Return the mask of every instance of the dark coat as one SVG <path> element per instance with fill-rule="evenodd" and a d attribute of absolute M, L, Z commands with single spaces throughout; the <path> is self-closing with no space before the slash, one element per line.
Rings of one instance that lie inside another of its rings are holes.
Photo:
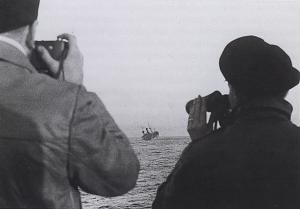
<path fill-rule="evenodd" d="M 172 172 L 158 190 L 156 198 L 153 204 L 153 209 L 269 209 L 273 208 L 288 209 L 300 209 L 300 128 L 294 125 L 290 120 L 292 108 L 290 104 L 283 100 L 273 99 L 275 100 L 256 101 L 241 109 L 235 113 L 233 123 L 197 141 L 192 141 L 185 150 Z"/>
<path fill-rule="evenodd" d="M 93 93 L 87 92 L 84 87 L 67 82 L 56 80 L 36 72 L 24 54 L 8 44 L 0 42 L 0 208 L 77 209 L 81 208 L 81 202 L 79 188 L 86 192 L 103 196 L 114 196 L 124 194 L 135 186 L 139 169 L 139 162 L 127 138 L 117 126 L 98 97 Z"/>

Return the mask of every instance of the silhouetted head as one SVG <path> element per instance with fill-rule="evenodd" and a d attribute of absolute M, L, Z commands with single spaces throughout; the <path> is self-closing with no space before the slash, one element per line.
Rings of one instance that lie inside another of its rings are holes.
<path fill-rule="evenodd" d="M 25 49 L 28 53 L 34 46 L 34 38 L 36 29 L 38 13 L 39 4 L 40 0 L 0 0 L 0 35 L 13 39 L 20 43 Z"/>
<path fill-rule="evenodd" d="M 292 63 L 288 55 L 278 46 L 269 44 L 262 39 L 255 36 L 245 36 L 234 40 L 227 45 L 222 53 L 219 61 L 219 65 L 222 73 L 229 84 L 231 88 L 239 99 L 248 99 L 246 100 L 262 97 L 284 97 L 288 91 L 299 83 L 300 77 L 299 71 L 292 66 Z"/>

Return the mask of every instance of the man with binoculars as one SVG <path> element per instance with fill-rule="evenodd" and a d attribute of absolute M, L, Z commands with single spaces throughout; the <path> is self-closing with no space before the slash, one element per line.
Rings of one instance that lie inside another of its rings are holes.
<path fill-rule="evenodd" d="M 277 209 L 295 209 L 300 208 L 300 149 L 300 128 L 291 122 L 292 106 L 284 99 L 290 89 L 297 85 L 300 79 L 300 72 L 294 68 L 288 55 L 278 46 L 269 44 L 256 36 L 245 36 L 232 41 L 225 48 L 219 60 L 220 70 L 229 84 L 230 92 L 228 96 L 224 97 L 216 93 L 205 98 L 199 97 L 188 104 L 187 109 L 189 116 L 188 128 L 192 141 L 184 151 L 172 172 L 158 190 L 156 198 L 153 204 L 153 209 Z M 211 118 L 207 124 L 206 120 L 206 110 L 211 111 Z M 221 128 L 212 125 L 220 121 Z M 228 109 L 221 107 L 226 107 L 226 103 L 230 104 Z"/>
<path fill-rule="evenodd" d="M 116 196 L 126 193 L 135 186 L 139 170 L 139 162 L 126 136 L 118 127 L 98 97 L 93 93 L 87 92 L 82 84 L 83 78 L 83 57 L 79 50 L 74 36 L 67 34 L 58 37 L 68 42 L 68 49 L 65 59 L 61 62 L 56 61 L 44 47 L 38 48 L 40 55 L 49 68 L 49 72 L 55 75 L 63 68 L 63 76 L 58 75 L 56 79 L 44 74 L 39 73 L 35 67 L 29 61 L 35 49 L 34 37 L 39 4 L 39 0 L 0 0 L 0 7 L 0 146 L 0 208 L 61 209 L 81 209 L 81 202 L 79 188 L 86 192 L 103 196 Z"/>

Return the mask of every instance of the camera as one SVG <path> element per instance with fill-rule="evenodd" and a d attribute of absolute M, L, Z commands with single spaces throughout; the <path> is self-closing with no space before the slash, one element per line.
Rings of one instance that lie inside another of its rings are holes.
<path fill-rule="evenodd" d="M 216 91 L 204 97 L 203 98 L 206 103 L 207 112 L 215 112 L 221 109 L 229 109 L 229 102 L 228 95 L 223 95 L 218 91 Z M 194 100 L 195 99 L 191 100 L 186 104 L 186 111 L 189 115 L 190 113 L 190 111 L 193 105 Z"/>
<path fill-rule="evenodd" d="M 54 78 L 58 78 L 61 72 L 62 68 L 62 63 L 63 61 L 66 57 L 68 50 L 68 42 L 64 40 L 60 39 L 56 40 L 48 41 L 35 41 L 35 47 L 33 50 L 31 55 L 30 60 L 32 64 L 37 70 L 40 73 L 46 74 Z M 54 73 L 50 71 L 47 65 L 40 55 L 37 49 L 40 45 L 41 46 L 45 47 L 48 51 L 51 57 L 60 63 L 60 68 L 57 73 Z"/>
<path fill-rule="evenodd" d="M 222 127 L 229 119 L 229 115 L 231 111 L 230 106 L 229 99 L 228 95 L 223 95 L 218 91 L 216 91 L 204 97 L 203 98 L 206 105 L 206 110 L 211 113 L 209 121 L 213 123 L 219 122 Z M 193 106 L 194 99 L 192 100 L 191 100 L 187 103 L 185 108 L 187 113 L 190 114 L 191 109 Z"/>

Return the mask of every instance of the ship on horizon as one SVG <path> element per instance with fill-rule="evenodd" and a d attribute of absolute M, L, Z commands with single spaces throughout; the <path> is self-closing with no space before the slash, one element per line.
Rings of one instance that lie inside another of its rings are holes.
<path fill-rule="evenodd" d="M 149 127 L 149 126 L 145 128 L 145 131 L 143 128 L 142 132 L 143 136 L 142 134 L 142 140 L 148 141 L 153 139 L 157 139 L 159 136 L 159 132 L 155 130 L 152 130 L 151 127 Z"/>

